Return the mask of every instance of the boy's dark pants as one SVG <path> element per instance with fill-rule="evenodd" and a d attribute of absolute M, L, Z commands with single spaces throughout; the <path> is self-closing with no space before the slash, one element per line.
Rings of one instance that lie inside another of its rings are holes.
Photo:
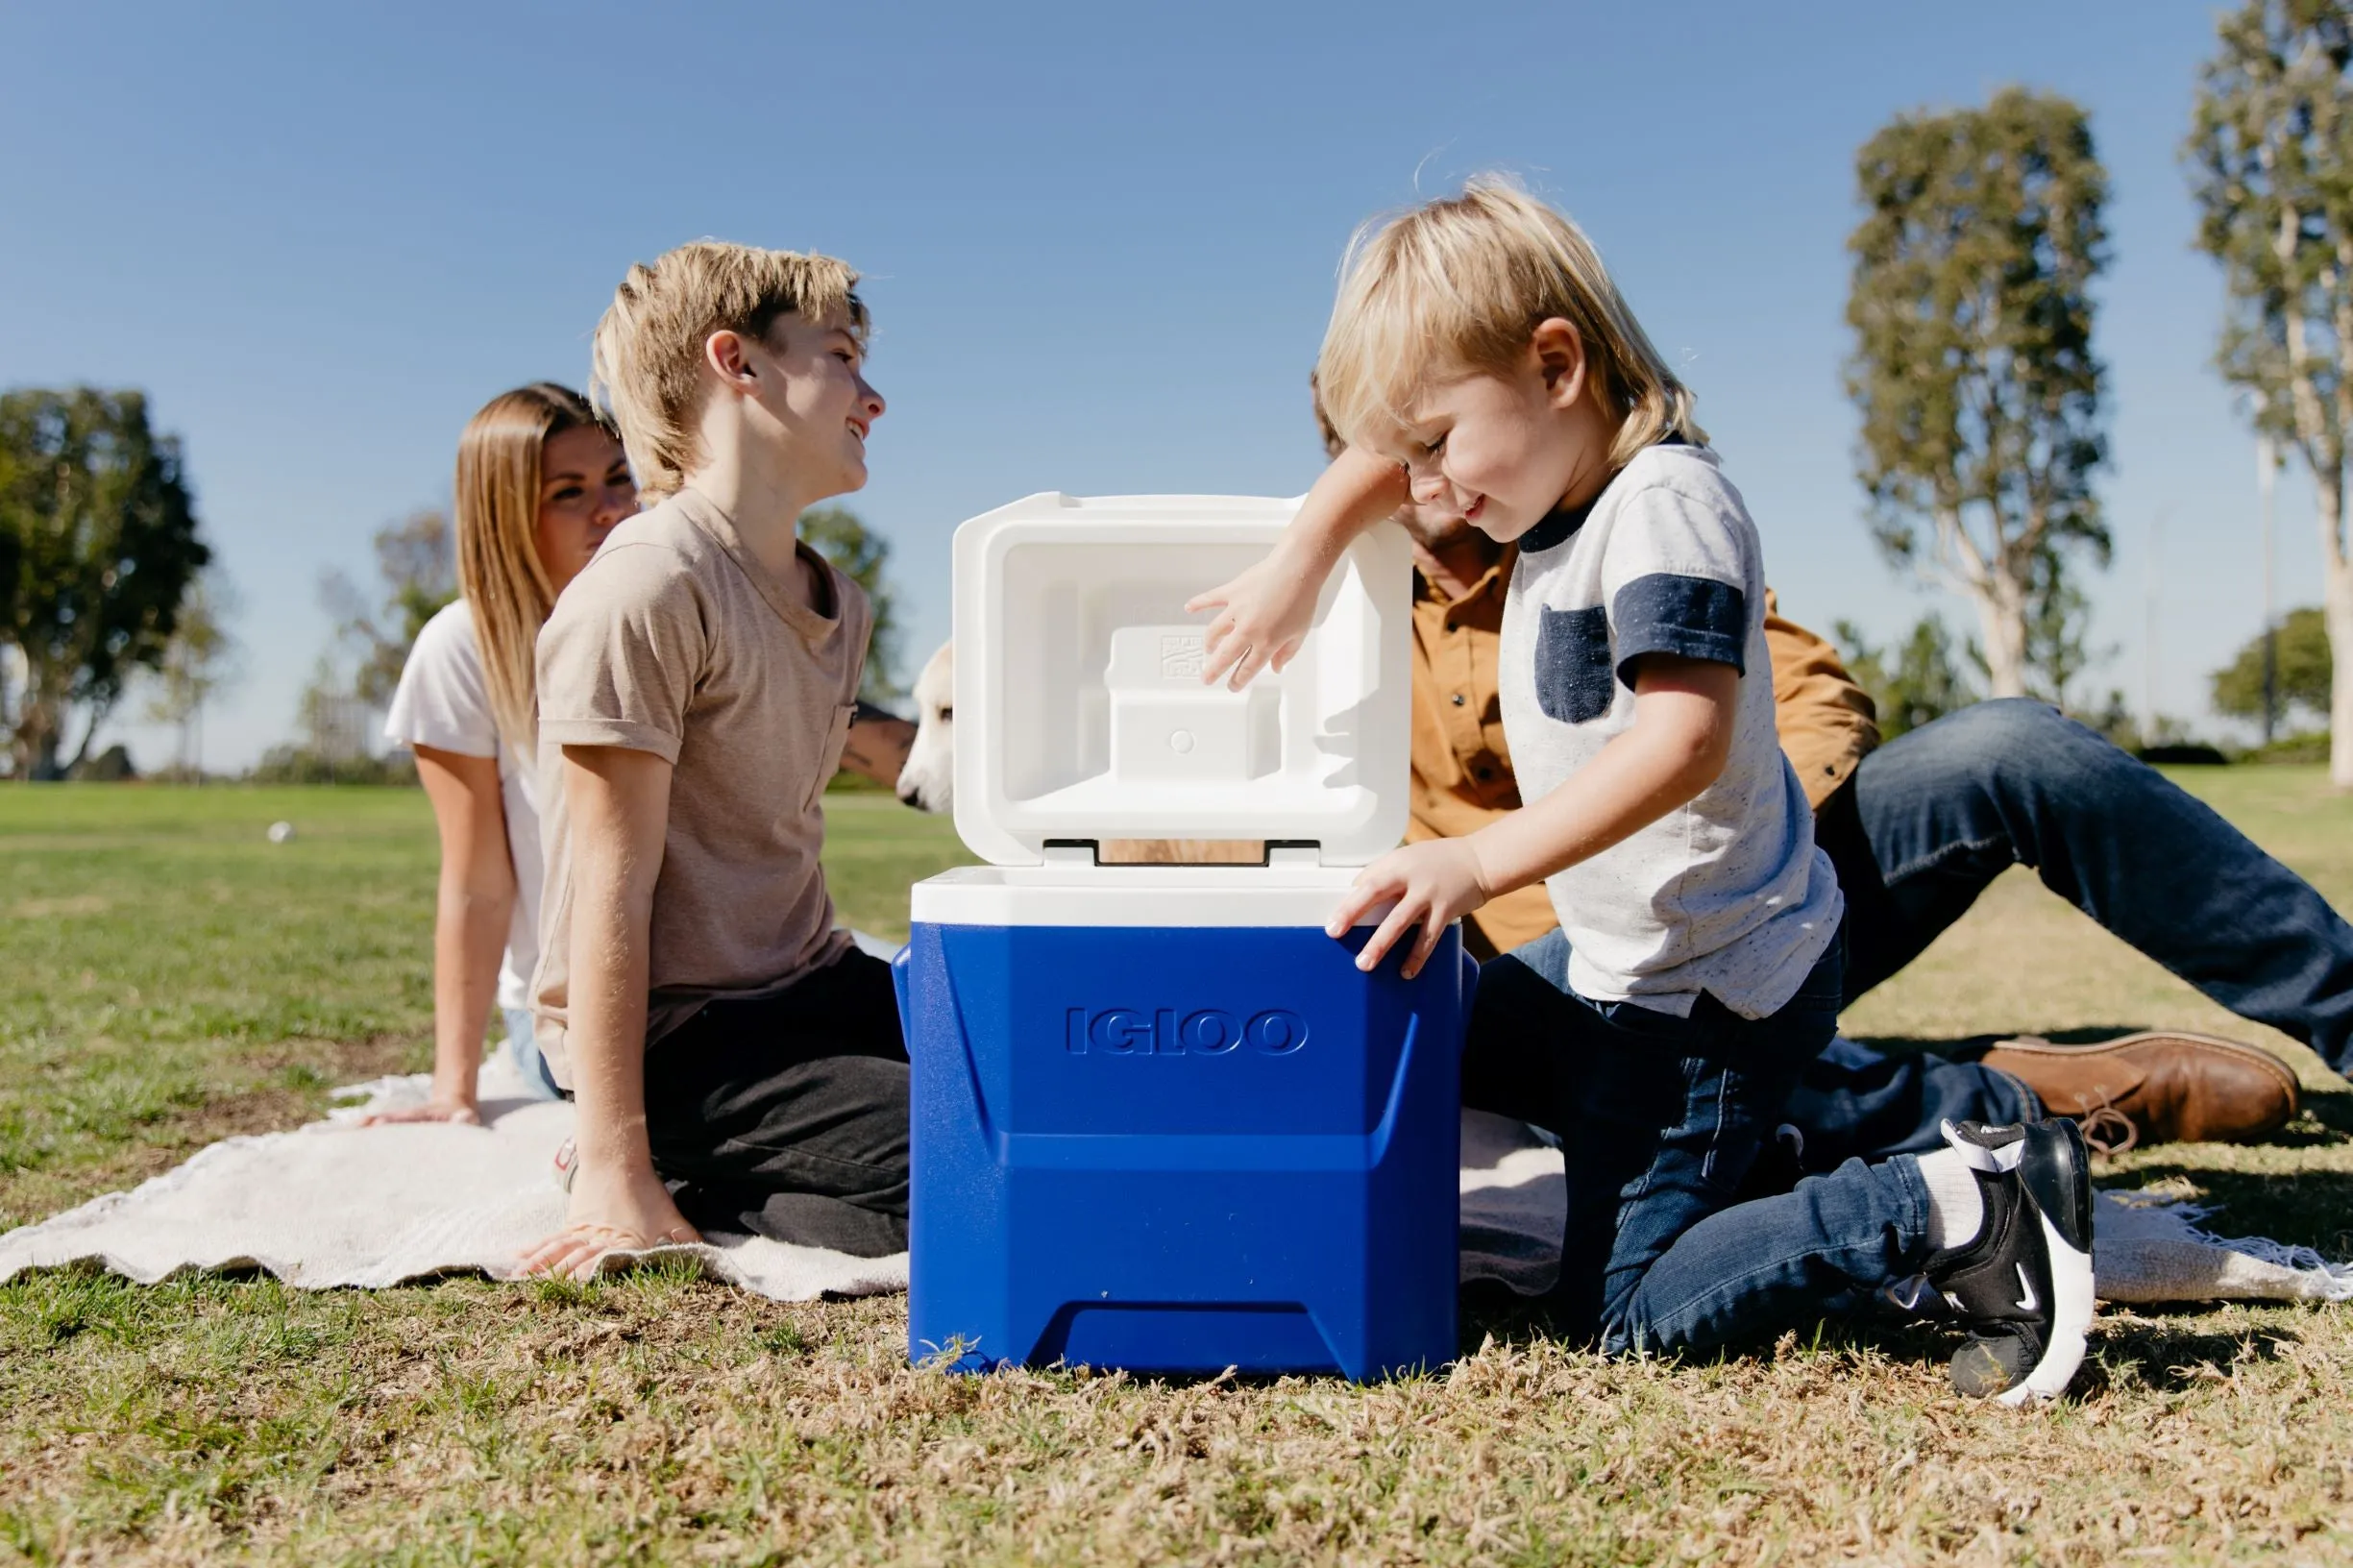
<path fill-rule="evenodd" d="M 647 1106 L 653 1163 L 685 1217 L 699 1229 L 737 1233 L 870 1257 L 903 1251 L 908 1243 L 909 1068 L 889 965 L 854 949 L 777 994 L 753 1000 L 713 1002 L 648 1051 Z"/>
<path fill-rule="evenodd" d="M 1562 1329 L 1598 1337 L 1606 1352 L 1695 1350 L 1817 1318 L 1854 1295 L 1913 1272 L 1925 1250 L 1926 1193 L 1909 1158 L 1871 1167 L 1854 1161 L 1782 1196 L 1739 1205 L 1736 1196 L 1806 1067 L 1833 1037 L 1844 983 L 1843 933 L 1778 1014 L 1748 1020 L 1703 996 L 1686 1019 L 1626 1003 L 1593 1003 L 1568 990 L 1566 939 L 1557 932 L 1483 966 L 1465 1047 L 1463 1103 L 1533 1122 L 1559 1137 L 1566 1167 L 1567 1208 L 1561 1276 L 1548 1303 Z"/>

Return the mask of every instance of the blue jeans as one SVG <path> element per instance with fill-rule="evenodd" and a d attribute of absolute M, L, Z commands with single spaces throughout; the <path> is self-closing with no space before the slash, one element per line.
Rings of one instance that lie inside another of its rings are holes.
<path fill-rule="evenodd" d="M 1567 1205 L 1561 1275 L 1548 1305 L 1563 1330 L 1598 1336 L 1606 1353 L 1697 1351 L 1815 1320 L 1851 1298 L 1915 1273 L 1926 1250 L 1927 1197 L 1914 1160 L 1902 1156 L 1875 1166 L 1854 1160 L 1778 1195 L 1741 1203 L 1736 1198 L 1807 1067 L 1831 1041 L 1843 993 L 1844 943 L 1834 944 L 1792 1001 L 1771 1017 L 1745 1020 L 1705 996 L 1684 1019 L 1629 1003 L 1591 1002 L 1567 989 L 1568 941 L 1557 931 L 1483 966 L 1464 1049 L 1463 1103 L 1533 1122 L 1558 1137 L 1566 1167 Z"/>
<path fill-rule="evenodd" d="M 533 1014 L 527 1009 L 502 1009 L 506 1038 L 500 1049 L 520 1071 L 533 1099 L 553 1099 L 565 1097 L 564 1092 L 555 1083 L 544 1056 L 535 1044 Z"/>
<path fill-rule="evenodd" d="M 1769 1186 L 1785 1187 L 1800 1174 L 1830 1169 L 1852 1158 L 1882 1159 L 1900 1153 L 1919 1154 L 1945 1146 L 1939 1124 L 1971 1120 L 1998 1125 L 2044 1119 L 2044 1108 L 2031 1090 L 2011 1075 L 1974 1063 L 1927 1054 L 1894 1056 L 1839 1037 L 1805 1069 L 1781 1116 L 1799 1136 L 1776 1168 L 1762 1174 Z"/>
<path fill-rule="evenodd" d="M 1848 906 L 1850 1001 L 1900 970 L 1961 916 L 1993 879 L 2015 863 L 2034 867 L 2047 888 L 2219 1004 L 2308 1044 L 2341 1073 L 2353 1067 L 2353 930 L 2313 888 L 2196 799 L 2086 728 L 2031 699 L 1980 702 L 1898 738 L 1871 753 L 1818 815 L 1816 837 L 1835 865 Z"/>

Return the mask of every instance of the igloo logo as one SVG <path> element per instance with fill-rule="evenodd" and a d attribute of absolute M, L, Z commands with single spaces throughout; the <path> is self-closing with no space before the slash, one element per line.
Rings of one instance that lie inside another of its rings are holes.
<path fill-rule="evenodd" d="M 1305 1018 L 1288 1010 L 1266 1010 L 1244 1017 L 1223 1010 L 1110 1008 L 1101 1010 L 1067 1009 L 1066 1045 L 1068 1053 L 1123 1056 L 1225 1055 L 1245 1047 L 1267 1056 L 1283 1056 L 1302 1049 L 1310 1033 Z"/>

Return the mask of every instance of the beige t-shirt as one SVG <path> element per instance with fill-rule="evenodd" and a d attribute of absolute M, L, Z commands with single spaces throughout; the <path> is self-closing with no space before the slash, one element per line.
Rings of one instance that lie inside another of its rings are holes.
<path fill-rule="evenodd" d="M 572 1083 L 565 1035 L 573 877 L 560 747 L 607 746 L 655 753 L 674 763 L 663 855 L 651 900 L 648 1044 L 657 1041 L 712 998 L 770 995 L 841 956 L 849 939 L 837 929 L 821 865 L 823 789 L 839 766 L 870 630 L 871 609 L 862 590 L 803 543 L 797 548 L 824 583 L 822 614 L 805 607 L 795 585 L 766 571 L 718 506 L 689 489 L 619 526 L 559 599 L 536 644 L 547 918 L 533 989 L 541 1045 L 560 1085 Z"/>

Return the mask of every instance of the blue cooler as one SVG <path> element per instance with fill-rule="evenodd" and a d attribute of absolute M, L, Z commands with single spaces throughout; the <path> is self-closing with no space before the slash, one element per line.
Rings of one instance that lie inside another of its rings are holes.
<path fill-rule="evenodd" d="M 1416 981 L 1400 980 L 1394 955 L 1370 976 L 1353 967 L 1371 923 L 1336 942 L 1323 927 L 1358 868 L 1399 842 L 1408 810 L 1410 559 L 1403 534 L 1385 527 L 1358 543 L 1323 597 L 1312 634 L 1291 666 L 1238 694 L 1201 685 L 1201 623 L 1182 603 L 1264 554 L 1296 503 L 1229 498 L 1073 499 L 1048 494 L 972 520 L 955 536 L 956 821 L 963 840 L 991 865 L 950 870 L 913 889 L 911 941 L 896 971 L 913 1068 L 910 1356 L 969 1369 L 1063 1361 L 1148 1372 L 1337 1372 L 1360 1380 L 1446 1363 L 1456 1353 L 1459 1041 L 1475 973 L 1452 931 Z M 1122 864 L 1165 840 L 1209 841 L 1252 864 Z"/>

